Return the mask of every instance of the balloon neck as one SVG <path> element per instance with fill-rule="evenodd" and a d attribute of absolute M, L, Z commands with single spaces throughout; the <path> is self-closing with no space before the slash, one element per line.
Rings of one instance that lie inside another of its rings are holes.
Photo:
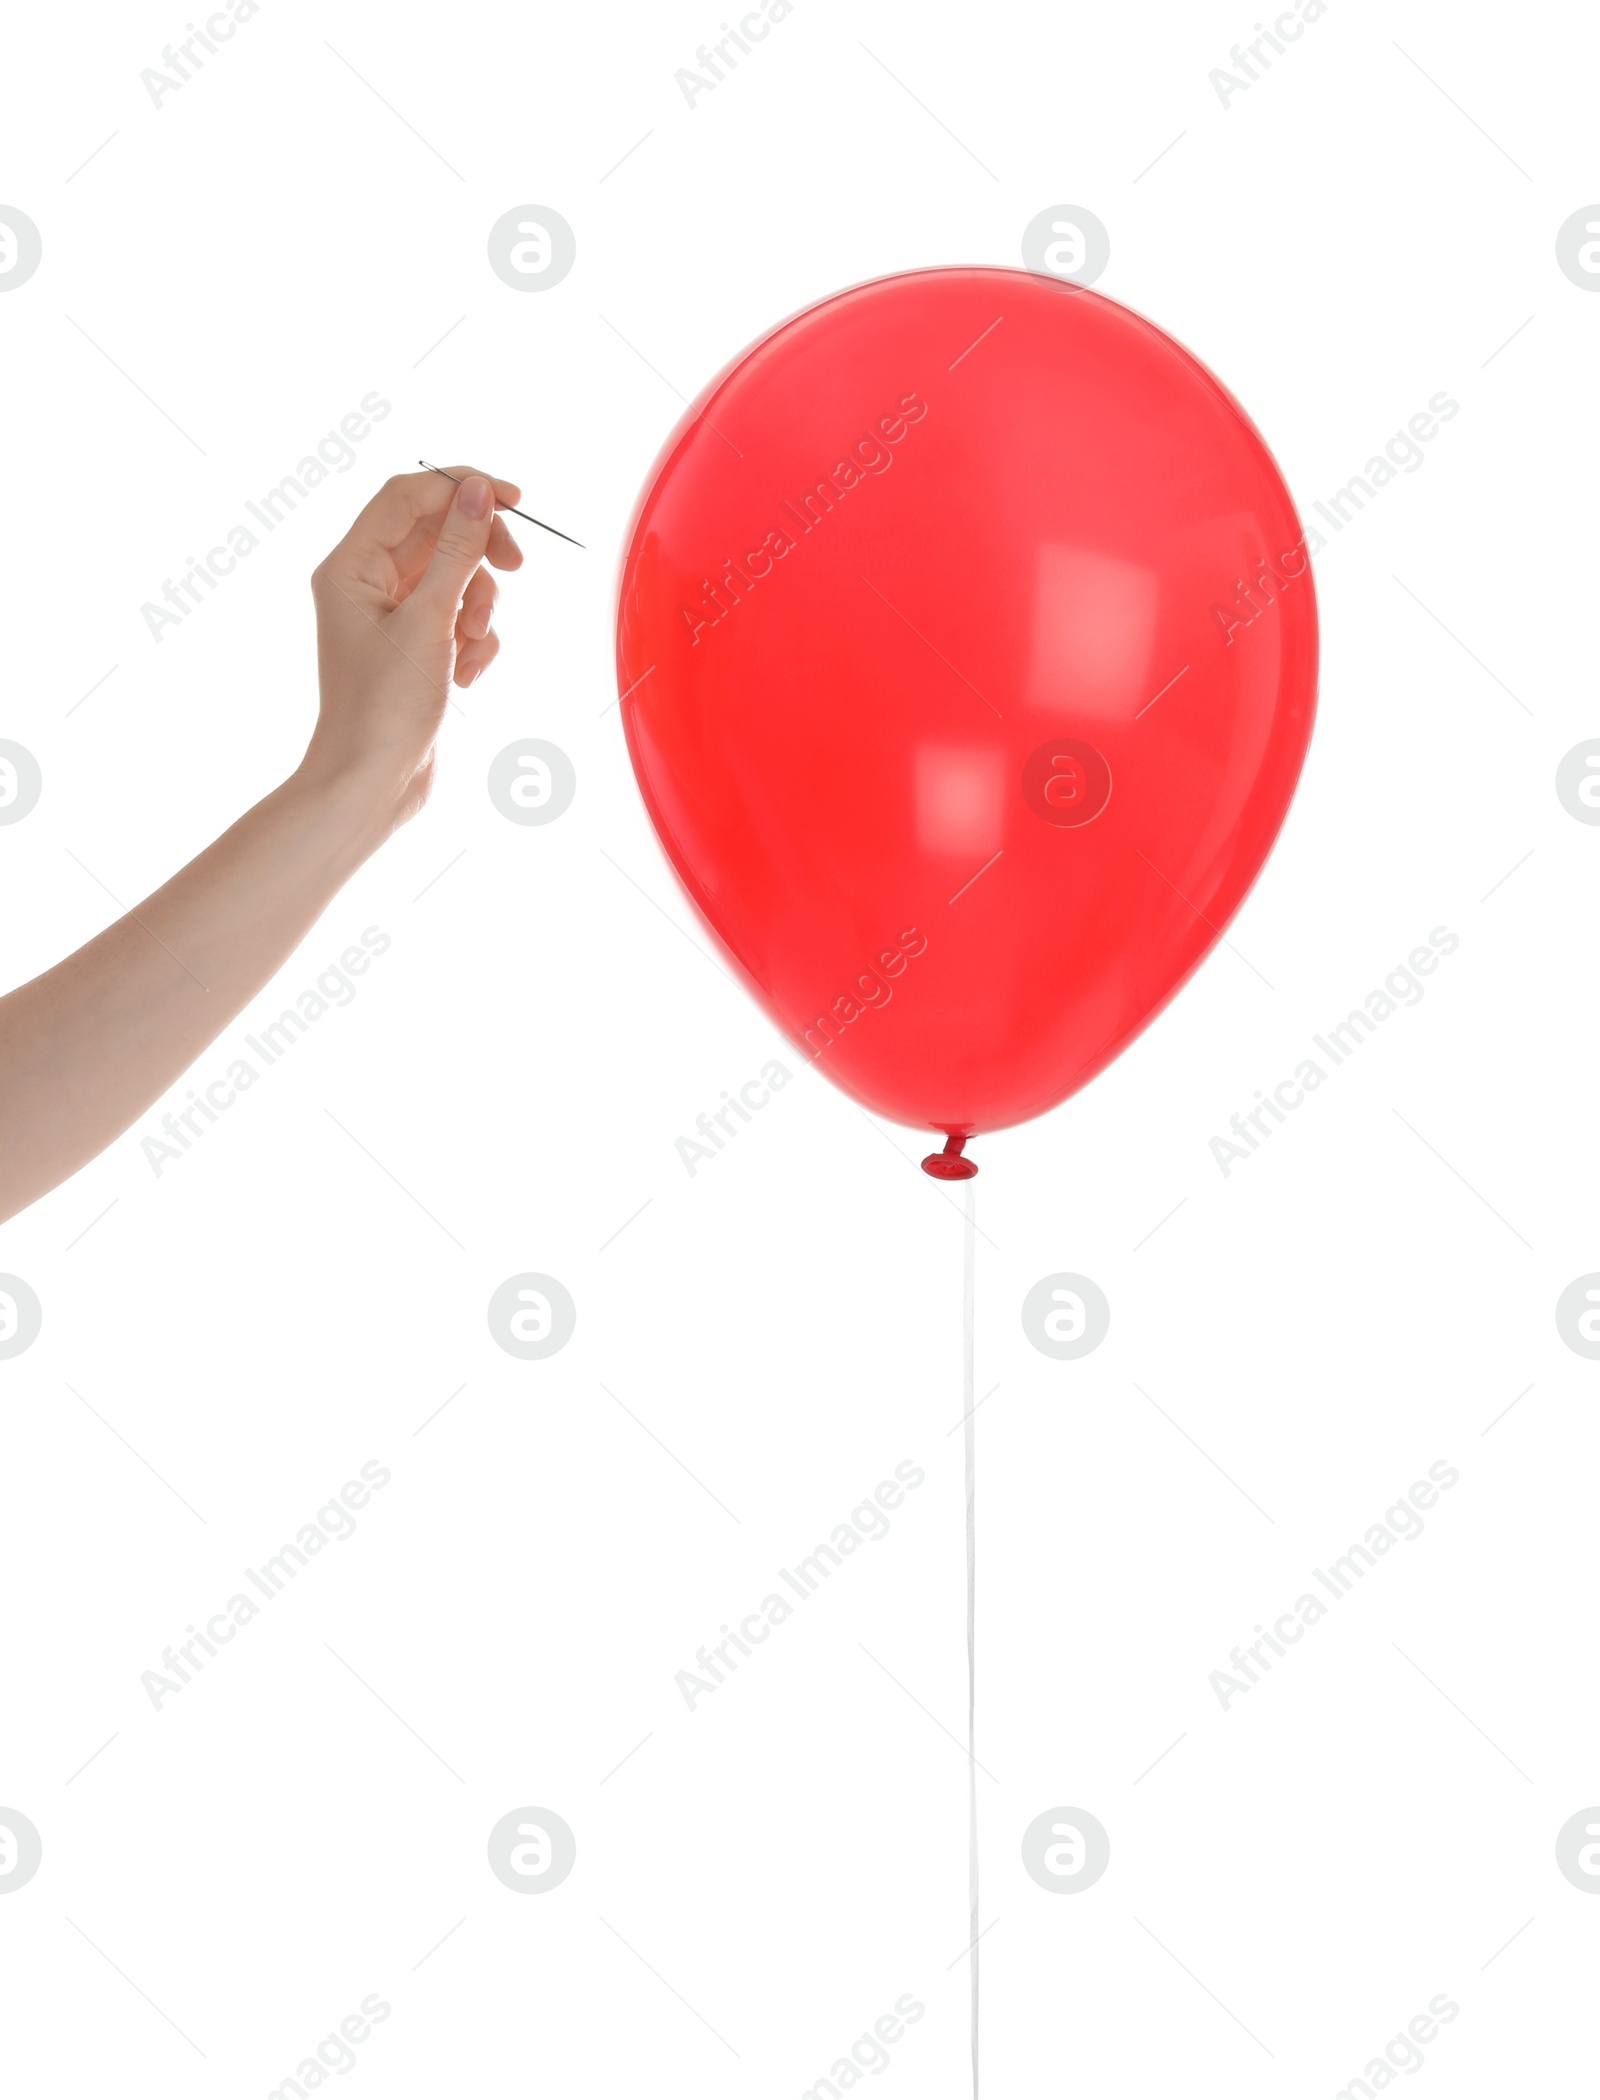
<path fill-rule="evenodd" d="M 921 1162 L 922 1170 L 933 1178 L 950 1181 L 967 1180 L 976 1176 L 979 1170 L 976 1162 L 962 1156 L 967 1139 L 961 1135 L 949 1135 L 942 1151 L 928 1155 Z"/>

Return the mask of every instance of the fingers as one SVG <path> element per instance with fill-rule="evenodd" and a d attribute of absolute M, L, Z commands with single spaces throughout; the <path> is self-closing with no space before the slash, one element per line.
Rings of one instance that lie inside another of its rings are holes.
<path fill-rule="evenodd" d="M 464 688 L 471 685 L 494 660 L 500 650 L 500 637 L 491 629 L 484 638 L 467 642 L 458 648 L 454 676 L 455 685 Z"/>
<path fill-rule="evenodd" d="M 464 645 L 468 641 L 481 639 L 488 634 L 499 593 L 498 586 L 486 568 L 480 567 L 473 574 L 463 595 L 461 609 L 456 625 L 458 641 Z"/>
<path fill-rule="evenodd" d="M 513 571 L 523 566 L 523 552 L 503 519 L 496 513 L 490 536 L 487 557 L 494 567 L 507 571 Z"/>
<path fill-rule="evenodd" d="M 456 625 L 457 644 L 454 677 L 457 686 L 469 686 L 493 660 L 501 644 L 491 625 L 499 588 L 487 569 L 480 567 L 468 581 Z"/>
<path fill-rule="evenodd" d="M 486 471 L 471 465 L 452 463 L 444 471 L 459 483 L 470 476 L 477 475 L 490 480 L 495 492 L 497 502 L 514 504 L 520 502 L 522 493 L 519 485 L 488 475 Z M 440 477 L 435 473 L 432 478 L 436 480 Z"/>
<path fill-rule="evenodd" d="M 418 519 L 402 540 L 390 550 L 370 545 L 364 550 L 368 561 L 386 573 L 391 563 L 396 585 L 393 594 L 398 600 L 410 595 L 422 575 L 433 550 L 441 522 L 447 513 L 447 506 L 436 513 Z M 486 557 L 495 568 L 510 571 L 521 567 L 524 556 L 501 516 L 496 512 Z M 497 488 L 511 485 L 493 482 Z"/>
<path fill-rule="evenodd" d="M 490 479 L 497 503 L 514 504 L 520 500 L 521 488 L 511 482 L 482 475 L 482 471 L 467 465 L 450 465 L 446 471 L 456 482 L 437 472 L 423 472 L 392 477 L 358 516 L 346 536 L 347 541 L 392 551 L 398 549 L 417 525 L 426 519 L 435 525 L 448 513 L 457 493 L 457 484 L 474 477 Z"/>
<path fill-rule="evenodd" d="M 431 556 L 411 596 L 411 604 L 440 622 L 447 630 L 455 628 L 457 612 L 469 584 L 487 552 L 495 519 L 491 484 L 483 477 L 470 474 L 454 492 L 454 498 L 442 521 Z"/>
<path fill-rule="evenodd" d="M 447 648 L 454 661 L 453 679 L 458 687 L 470 686 L 495 659 L 501 645 L 492 625 L 499 588 L 490 569 L 513 570 L 522 566 L 523 555 L 495 507 L 520 496 L 518 485 L 463 465 L 444 472 L 399 476 L 386 483 L 317 573 L 349 599 L 351 590 L 364 583 L 404 629 L 415 629 L 415 643 Z"/>
<path fill-rule="evenodd" d="M 523 564 L 524 556 L 509 527 L 497 511 L 494 518 L 486 557 L 495 568 L 512 572 Z M 494 490 L 497 504 L 514 504 L 520 501 L 521 491 L 518 485 L 486 476 Z M 482 472 L 469 466 L 453 466 L 447 471 L 462 480 Z"/>

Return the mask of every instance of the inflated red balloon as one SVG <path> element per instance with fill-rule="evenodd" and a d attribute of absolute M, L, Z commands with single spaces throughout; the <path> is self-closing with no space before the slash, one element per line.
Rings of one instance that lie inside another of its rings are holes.
<path fill-rule="evenodd" d="M 1262 438 L 1224 386 L 1170 336 L 1106 297 L 1026 272 L 954 267 L 896 275 L 838 294 L 772 330 L 709 385 L 672 434 L 641 496 L 626 545 L 618 612 L 617 675 L 630 754 L 652 821 L 687 893 L 763 1006 L 804 1055 L 870 1110 L 951 1139 L 935 1170 L 960 1179 L 965 1139 L 1048 1111 L 1100 1071 L 1176 992 L 1236 912 L 1282 825 L 1314 718 L 1318 626 L 1305 535 Z"/>

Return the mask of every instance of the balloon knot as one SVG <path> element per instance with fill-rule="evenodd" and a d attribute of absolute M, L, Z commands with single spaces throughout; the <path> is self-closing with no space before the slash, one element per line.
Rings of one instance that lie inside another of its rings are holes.
<path fill-rule="evenodd" d="M 961 1156 L 967 1140 L 965 1136 L 949 1135 L 942 1151 L 928 1155 L 921 1162 L 922 1170 L 933 1178 L 950 1181 L 965 1180 L 975 1177 L 979 1170 L 976 1162 Z"/>

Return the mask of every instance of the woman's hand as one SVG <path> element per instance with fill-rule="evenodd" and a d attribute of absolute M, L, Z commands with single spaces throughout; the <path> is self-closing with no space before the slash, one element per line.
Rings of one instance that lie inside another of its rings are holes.
<path fill-rule="evenodd" d="M 469 687 L 494 659 L 500 645 L 492 623 L 498 588 L 489 569 L 515 570 L 524 558 L 494 506 L 518 501 L 520 489 L 467 466 L 451 466 L 459 486 L 434 471 L 396 477 L 385 485 L 311 577 L 318 624 L 320 715 L 300 772 L 318 784 L 355 793 L 385 834 L 415 813 L 426 799 L 432 780 L 434 743 L 448 703 L 450 685 Z"/>
<path fill-rule="evenodd" d="M 98 1153 L 165 1092 L 281 966 L 357 866 L 426 799 L 450 683 L 469 686 L 498 653 L 492 624 L 496 587 L 485 565 L 514 570 L 523 558 L 494 510 L 494 501 L 515 502 L 518 488 L 462 467 L 459 489 L 437 473 L 398 477 L 385 486 L 314 575 L 320 671 L 319 718 L 300 768 L 152 896 L 42 976 L 0 998 L 0 1220 L 32 1202 Z"/>

